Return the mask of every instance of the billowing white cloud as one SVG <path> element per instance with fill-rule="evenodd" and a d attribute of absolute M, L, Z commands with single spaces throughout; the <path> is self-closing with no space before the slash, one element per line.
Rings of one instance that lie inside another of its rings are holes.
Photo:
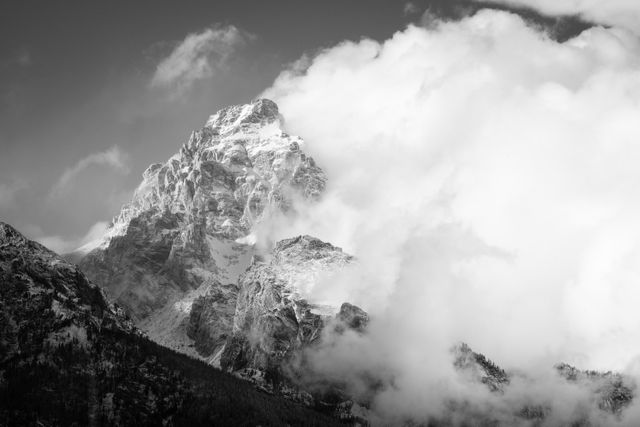
<path fill-rule="evenodd" d="M 640 30 L 640 2 L 633 0 L 519 0 L 497 0 L 498 2 L 510 5 L 530 7 L 548 15 L 579 15 L 585 19 L 596 23 L 622 27 L 639 34 Z"/>
<path fill-rule="evenodd" d="M 173 49 L 171 53 L 159 63 L 151 81 L 152 86 L 173 88 L 177 93 L 181 93 L 190 88 L 195 81 L 210 77 L 214 74 L 215 70 L 220 67 L 237 48 L 245 43 L 252 36 L 231 25 L 208 28 L 201 32 L 188 34 L 183 41 Z"/>
<path fill-rule="evenodd" d="M 127 153 L 122 150 L 117 146 L 113 146 L 104 151 L 91 154 L 80 160 L 73 166 L 65 170 L 53 187 L 50 194 L 50 198 L 54 198 L 60 195 L 72 184 L 74 179 L 81 173 L 91 166 L 97 165 L 106 166 L 119 173 L 126 174 L 130 172 L 128 157 Z"/>
<path fill-rule="evenodd" d="M 328 375 L 351 380 L 357 389 L 359 371 L 394 379 L 379 386 L 373 409 L 387 417 L 426 417 L 440 412 L 444 398 L 454 396 L 512 414 L 516 406 L 503 407 L 494 397 L 461 386 L 451 368 L 448 350 L 456 341 L 464 341 L 508 368 L 516 367 L 546 382 L 514 385 L 500 402 L 531 400 L 553 407 L 558 424 L 587 404 L 585 394 L 556 382 L 548 369 L 561 360 L 594 369 L 620 369 L 636 375 L 633 366 L 640 353 L 640 221 L 640 197 L 638 193 L 640 154 L 640 39 L 624 30 L 593 28 L 562 44 L 529 27 L 520 17 L 506 12 L 482 11 L 472 17 L 427 28 L 411 26 L 382 43 L 369 40 L 342 43 L 312 58 L 306 70 L 287 70 L 263 95 L 278 102 L 290 132 L 306 138 L 306 149 L 329 174 L 327 195 L 294 225 L 282 228 L 276 238 L 308 233 L 337 244 L 358 257 L 360 266 L 318 286 L 308 297 L 333 304 L 348 300 L 367 309 L 374 318 L 368 336 L 341 338 L 326 348 L 315 364 Z"/>

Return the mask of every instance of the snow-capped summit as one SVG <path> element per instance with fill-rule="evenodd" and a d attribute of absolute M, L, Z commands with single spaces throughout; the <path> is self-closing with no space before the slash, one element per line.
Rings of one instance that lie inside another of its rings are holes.
<path fill-rule="evenodd" d="M 235 131 L 246 130 L 256 125 L 263 126 L 270 123 L 282 121 L 282 117 L 279 113 L 278 107 L 276 103 L 267 99 L 259 99 L 249 104 L 226 107 L 210 116 L 205 125 L 205 127 L 216 133 L 223 134 L 228 134 Z"/>
<path fill-rule="evenodd" d="M 181 149 L 165 163 L 151 164 L 143 174 L 143 181 L 137 189 L 130 204 L 124 207 L 107 236 L 122 234 L 132 218 L 147 210 L 153 209 L 183 214 L 204 220 L 208 232 L 230 238 L 242 237 L 271 209 L 288 210 L 296 197 L 315 198 L 323 191 L 326 179 L 324 174 L 311 158 L 303 153 L 304 140 L 287 134 L 282 129 L 282 121 L 275 103 L 269 100 L 260 99 L 250 104 L 228 107 L 212 115 L 201 130 L 193 132 Z"/>

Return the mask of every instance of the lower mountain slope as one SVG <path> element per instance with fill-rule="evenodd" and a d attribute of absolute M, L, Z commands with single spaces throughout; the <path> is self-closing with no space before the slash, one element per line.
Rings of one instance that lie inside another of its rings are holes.
<path fill-rule="evenodd" d="M 570 425 L 575 427 L 618 424 L 625 409 L 631 405 L 635 394 L 636 384 L 632 378 L 617 373 L 580 370 L 566 363 L 560 363 L 554 367 L 556 384 L 565 384 L 574 386 L 573 393 L 582 397 L 582 406 L 559 422 L 547 395 L 547 399 L 539 397 L 507 406 L 512 410 L 511 417 L 506 423 L 502 413 L 500 418 L 490 412 L 484 414 L 475 412 L 474 417 L 482 420 L 488 425 Z M 528 378 L 521 373 L 509 373 L 481 354 L 474 351 L 465 343 L 461 343 L 451 348 L 455 367 L 465 380 L 484 384 L 493 395 L 505 399 L 512 391 L 510 387 L 513 380 L 530 382 L 538 380 L 537 378 Z M 464 402 L 450 402 L 452 413 L 467 410 L 464 406 Z M 437 422 L 447 425 L 442 419 Z"/>
<path fill-rule="evenodd" d="M 10 226 L 0 222 L 0 426 L 113 425 L 314 425 L 321 426 L 338 424 L 335 420 L 291 402 L 257 391 L 249 384 L 213 368 L 202 362 L 160 346 L 144 337 L 123 315 L 119 308 L 106 302 L 102 291 L 88 280 L 76 266 L 68 263 L 41 245 L 28 240 Z"/>

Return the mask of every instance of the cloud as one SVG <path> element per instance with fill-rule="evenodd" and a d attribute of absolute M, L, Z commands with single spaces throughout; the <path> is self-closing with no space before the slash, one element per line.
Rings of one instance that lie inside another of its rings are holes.
<path fill-rule="evenodd" d="M 420 13 L 421 9 L 415 3 L 411 2 L 406 2 L 403 8 L 403 11 L 406 16 L 414 15 Z"/>
<path fill-rule="evenodd" d="M 108 227 L 108 222 L 100 221 L 91 226 L 85 235 L 75 238 L 68 238 L 57 235 L 46 235 L 39 226 L 27 226 L 24 230 L 26 234 L 39 243 L 59 254 L 67 254 L 85 245 L 90 245 L 105 234 Z"/>
<path fill-rule="evenodd" d="M 170 88 L 179 94 L 189 89 L 196 81 L 210 77 L 214 74 L 237 49 L 249 40 L 252 36 L 232 26 L 218 26 L 206 29 L 199 33 L 191 33 L 165 58 L 159 63 L 151 81 L 151 86 L 157 87 Z"/>
<path fill-rule="evenodd" d="M 497 0 L 497 2 L 509 5 L 530 7 L 550 15 L 578 15 L 588 20 L 603 24 L 625 28 L 636 33 L 640 32 L 640 3 L 633 0 L 609 0 L 605 1 L 599 0 Z"/>
<path fill-rule="evenodd" d="M 594 27 L 561 44 L 510 13 L 484 10 L 471 17 L 426 28 L 410 26 L 382 43 L 370 40 L 340 43 L 310 59 L 307 68 L 284 71 L 263 95 L 275 99 L 287 121 L 288 131 L 306 138 L 306 151 L 328 172 L 328 189 L 321 202 L 304 212 L 298 222 L 276 232 L 276 238 L 309 233 L 340 246 L 359 258 L 358 266 L 310 290 L 309 299 L 338 304 L 346 299 L 372 313 L 371 331 L 364 337 L 338 339 L 326 348 L 315 365 L 326 374 L 347 380 L 357 389 L 362 376 L 381 379 L 371 407 L 378 414 L 396 421 L 442 414 L 444 399 L 455 396 L 509 417 L 527 399 L 553 406 L 559 426 L 581 408 L 594 406 L 581 390 L 559 384 L 549 368 L 563 360 L 586 368 L 630 371 L 640 352 L 640 286 L 640 198 L 636 189 L 640 178 L 640 128 L 636 125 L 640 112 L 640 39 L 625 30 Z M 517 368 L 540 381 L 533 385 L 513 386 L 501 401 L 461 383 L 450 365 L 449 347 L 462 340 L 507 368 Z"/>
<path fill-rule="evenodd" d="M 49 196 L 54 198 L 64 193 L 78 175 L 90 167 L 96 165 L 106 166 L 117 172 L 124 174 L 128 174 L 130 170 L 129 167 L 128 155 L 117 146 L 114 146 L 104 151 L 91 154 L 80 160 L 72 167 L 66 169 L 54 185 Z"/>

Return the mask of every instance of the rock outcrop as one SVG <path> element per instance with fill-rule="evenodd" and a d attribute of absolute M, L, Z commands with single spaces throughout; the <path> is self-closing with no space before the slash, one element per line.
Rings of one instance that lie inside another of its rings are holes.
<path fill-rule="evenodd" d="M 454 356 L 454 367 L 466 376 L 468 380 L 484 383 L 492 392 L 502 392 L 509 383 L 509 377 L 505 371 L 490 360 L 486 358 L 483 354 L 474 352 L 466 343 L 461 343 L 453 347 L 452 352 Z"/>
<path fill-rule="evenodd" d="M 578 386 L 585 401 L 583 410 L 572 414 L 574 418 L 571 425 L 593 425 L 588 411 L 600 412 L 599 417 L 610 422 L 620 415 L 625 408 L 630 405 L 634 397 L 636 385 L 632 378 L 612 372 L 584 371 L 562 362 L 555 367 L 559 380 Z M 482 354 L 475 352 L 465 343 L 461 343 L 452 348 L 454 366 L 466 381 L 484 384 L 490 392 L 500 395 L 508 395 L 512 379 L 519 376 L 521 381 L 530 382 L 536 381 L 536 378 L 527 378 L 521 373 L 510 373 L 501 368 Z M 534 400 L 513 409 L 509 423 L 513 425 L 528 425 L 533 422 L 534 425 L 557 424 L 553 419 L 554 415 L 551 408 L 550 402 L 544 400 L 544 396 L 537 396 L 538 402 Z M 484 414 L 475 414 L 476 417 L 484 419 L 486 423 L 504 423 L 504 419 L 499 420 L 490 411 Z M 461 411 L 465 407 L 458 402 L 450 402 L 451 412 Z M 594 405 L 590 409 L 587 405 Z"/>
<path fill-rule="evenodd" d="M 579 384 L 586 388 L 595 396 L 599 409 L 614 414 L 618 414 L 632 402 L 636 385 L 632 380 L 618 373 L 612 372 L 604 372 L 580 370 L 566 363 L 561 363 L 555 367 L 560 376 L 570 382 Z"/>
<path fill-rule="evenodd" d="M 256 369 L 266 372 L 276 372 L 302 349 L 319 339 L 324 326 L 335 314 L 337 308 L 316 305 L 305 299 L 305 293 L 318 284 L 321 276 L 333 273 L 348 265 L 354 259 L 339 248 L 309 236 L 301 236 L 278 242 L 267 260 L 255 257 L 247 272 L 241 277 L 233 327 L 233 334 L 222 354 L 221 365 L 223 369 L 237 371 L 246 368 Z"/>
<path fill-rule="evenodd" d="M 338 332 L 349 329 L 362 333 L 364 332 L 369 322 L 369 315 L 363 310 L 358 307 L 347 302 L 342 304 L 336 317 L 337 323 L 336 329 L 337 327 Z"/>
<path fill-rule="evenodd" d="M 214 365 L 219 366 L 220 362 L 220 357 L 227 341 L 232 336 L 234 319 L 238 294 L 237 284 L 230 284 L 226 286 L 221 285 L 215 286 L 205 295 L 198 298 L 192 303 L 187 331 L 187 335 L 194 340 L 195 347 L 199 354 L 207 359 Z"/>

